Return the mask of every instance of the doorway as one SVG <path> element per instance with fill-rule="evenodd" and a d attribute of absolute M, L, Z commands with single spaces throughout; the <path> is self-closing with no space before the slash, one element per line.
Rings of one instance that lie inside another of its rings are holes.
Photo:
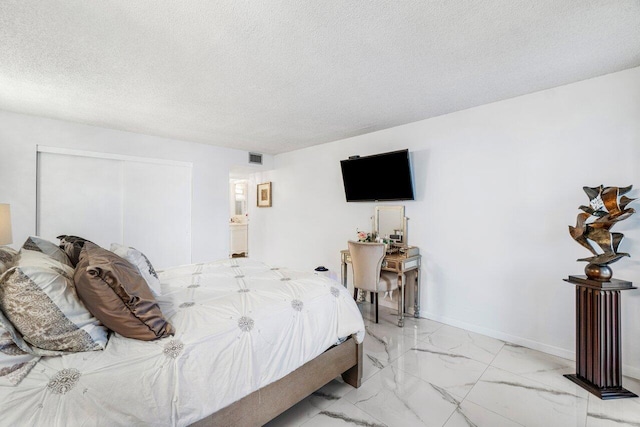
<path fill-rule="evenodd" d="M 229 254 L 230 258 L 243 257 L 248 257 L 248 224 L 248 178 L 230 176 L 229 183 L 229 209 L 230 213 L 229 232 L 230 239 L 229 246 Z"/>

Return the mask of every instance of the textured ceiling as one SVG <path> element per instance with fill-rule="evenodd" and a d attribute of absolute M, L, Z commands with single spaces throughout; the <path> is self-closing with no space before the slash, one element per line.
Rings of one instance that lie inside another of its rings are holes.
<path fill-rule="evenodd" d="M 1 0 L 0 5 L 0 109 L 136 132 L 274 154 L 361 134 L 634 67 L 640 66 L 640 0 L 451 0 L 447 1 L 373 0 L 272 1 L 220 0 L 165 1 Z"/>

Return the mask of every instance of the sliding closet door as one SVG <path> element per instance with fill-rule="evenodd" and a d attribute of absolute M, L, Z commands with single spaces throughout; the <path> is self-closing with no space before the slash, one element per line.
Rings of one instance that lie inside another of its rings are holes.
<path fill-rule="evenodd" d="M 191 168 L 182 166 L 133 162 L 126 162 L 124 166 L 124 180 L 127 184 L 124 188 L 124 226 L 123 239 L 126 245 L 134 247 L 146 254 L 158 268 L 191 263 Z"/>
<path fill-rule="evenodd" d="M 134 247 L 147 255 L 157 269 L 191 263 L 191 191 L 192 169 L 189 163 L 61 149 L 46 147 L 38 147 L 37 233 L 46 239 L 57 242 L 56 237 L 61 234 L 77 235 L 88 239 L 109 250 L 111 243 L 118 243 Z"/>
<path fill-rule="evenodd" d="M 123 185 L 122 162 L 117 160 L 74 156 L 41 152 L 38 159 L 37 208 L 37 233 L 44 238 L 57 243 L 56 237 L 62 234 L 82 236 L 93 241 L 99 245 L 108 247 L 111 242 L 122 238 L 123 222 L 122 212 L 123 208 L 122 191 Z"/>

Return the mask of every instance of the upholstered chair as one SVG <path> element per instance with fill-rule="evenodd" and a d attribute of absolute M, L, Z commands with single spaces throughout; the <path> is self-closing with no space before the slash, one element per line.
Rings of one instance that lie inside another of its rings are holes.
<path fill-rule="evenodd" d="M 357 288 L 372 293 L 372 303 L 375 303 L 375 322 L 378 323 L 378 293 L 383 292 L 392 291 L 398 288 L 398 277 L 396 273 L 381 270 L 382 263 L 385 255 L 385 245 L 382 243 L 370 243 L 349 241 L 348 244 L 353 272 L 354 298 L 357 298 Z M 398 298 L 399 310 L 400 308 L 400 298 Z"/>

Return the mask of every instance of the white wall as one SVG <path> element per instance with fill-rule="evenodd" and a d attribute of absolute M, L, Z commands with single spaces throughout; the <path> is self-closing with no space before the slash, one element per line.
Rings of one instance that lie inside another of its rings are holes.
<path fill-rule="evenodd" d="M 11 203 L 14 247 L 19 247 L 27 236 L 35 233 L 36 213 L 36 145 L 41 145 L 152 158 L 191 162 L 193 166 L 192 231 L 192 262 L 201 262 L 228 257 L 229 231 L 229 170 L 238 166 L 248 167 L 248 152 L 131 133 L 43 118 L 0 111 L 0 203 Z M 264 155 L 264 168 L 271 168 L 274 157 Z M 73 230 L 67 230 L 68 234 L 73 234 Z"/>
<path fill-rule="evenodd" d="M 275 156 L 275 170 L 254 180 L 273 180 L 273 208 L 251 210 L 251 224 L 260 224 L 265 232 L 252 235 L 251 257 L 309 270 L 322 263 L 338 273 L 340 252 L 355 235 L 356 228 L 369 231 L 375 203 L 345 203 L 339 161 L 355 154 L 365 155 L 405 148 L 410 149 L 415 173 L 416 201 L 404 202 L 409 219 L 409 243 L 420 247 L 423 258 L 422 316 L 431 318 L 566 357 L 574 357 L 574 287 L 561 280 L 571 274 L 581 274 L 584 264 L 574 261 L 590 254 L 569 237 L 567 225 L 574 224 L 579 205 L 589 202 L 581 186 L 616 186 L 637 185 L 631 196 L 640 194 L 640 67 L 626 71 L 369 134 Z M 623 291 L 623 361 L 626 373 L 640 378 L 640 291 Z M 614 227 L 627 236 L 620 249 L 633 256 L 612 265 L 615 277 L 640 283 L 640 213 Z"/>

